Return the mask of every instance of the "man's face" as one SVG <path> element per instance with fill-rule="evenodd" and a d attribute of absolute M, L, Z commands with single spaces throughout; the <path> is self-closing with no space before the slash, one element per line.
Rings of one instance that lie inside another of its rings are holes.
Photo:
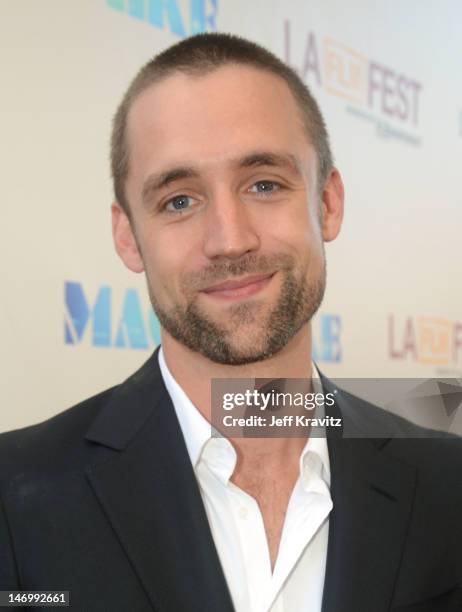
<path fill-rule="evenodd" d="M 325 285 L 325 263 L 320 215 L 321 200 L 317 190 L 316 156 L 306 137 L 296 102 L 284 81 L 266 72 L 250 67 L 231 65 L 199 77 L 176 74 L 145 91 L 133 104 L 128 117 L 129 174 L 125 188 L 132 215 L 132 226 L 116 204 L 113 208 L 114 234 L 118 250 L 128 267 L 135 271 L 145 270 L 152 303 L 163 329 L 181 343 L 216 362 L 236 365 L 262 360 L 280 351 L 312 317 L 321 302 Z"/>

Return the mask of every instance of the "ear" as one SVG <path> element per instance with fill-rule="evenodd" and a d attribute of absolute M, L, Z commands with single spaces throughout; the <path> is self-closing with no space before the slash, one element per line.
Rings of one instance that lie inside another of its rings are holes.
<path fill-rule="evenodd" d="M 340 174 L 335 167 L 330 172 L 323 191 L 322 204 L 323 209 L 322 222 L 322 233 L 324 241 L 327 242 L 334 240 L 337 236 L 340 230 L 343 218 L 344 206 L 344 189 L 342 180 Z"/>
<path fill-rule="evenodd" d="M 116 201 L 111 205 L 112 227 L 112 231 L 114 243 L 116 251 L 128 269 L 134 272 L 139 273 L 144 271 L 144 265 L 130 221 L 126 213 Z"/>

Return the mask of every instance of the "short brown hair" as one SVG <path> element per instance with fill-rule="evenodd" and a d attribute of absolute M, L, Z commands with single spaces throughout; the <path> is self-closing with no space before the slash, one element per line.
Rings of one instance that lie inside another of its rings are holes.
<path fill-rule="evenodd" d="M 294 70 L 279 59 L 272 53 L 259 45 L 238 36 L 222 33 L 203 33 L 183 40 L 157 55 L 140 70 L 131 83 L 122 100 L 114 117 L 111 140 L 111 166 L 115 198 L 129 217 L 130 211 L 125 192 L 125 184 L 129 168 L 129 154 L 126 135 L 127 117 L 134 100 L 149 87 L 176 72 L 194 76 L 201 76 L 222 66 L 230 64 L 247 65 L 273 73 L 285 81 L 293 94 L 300 109 L 308 138 L 316 151 L 318 162 L 318 188 L 321 193 L 332 166 L 333 162 L 326 126 L 318 105 L 308 88 Z"/>

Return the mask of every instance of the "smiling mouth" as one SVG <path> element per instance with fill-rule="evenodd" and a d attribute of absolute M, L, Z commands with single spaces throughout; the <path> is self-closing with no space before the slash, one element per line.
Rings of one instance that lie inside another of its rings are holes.
<path fill-rule="evenodd" d="M 227 299 L 246 297 L 250 296 L 258 292 L 268 285 L 275 273 L 271 273 L 269 274 L 249 276 L 238 280 L 228 281 L 214 285 L 203 290 L 201 292 L 213 297 Z"/>

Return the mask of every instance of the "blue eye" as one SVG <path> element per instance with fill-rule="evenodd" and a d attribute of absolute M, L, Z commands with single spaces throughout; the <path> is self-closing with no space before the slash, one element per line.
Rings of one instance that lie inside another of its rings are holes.
<path fill-rule="evenodd" d="M 278 183 L 273 181 L 265 180 L 261 180 L 263 181 L 258 181 L 254 184 L 250 190 L 251 192 L 259 194 L 263 194 L 272 193 L 279 190 L 282 186 Z M 255 192 L 254 188 L 257 188 Z"/>
<path fill-rule="evenodd" d="M 191 203 L 192 198 L 190 196 L 182 195 L 178 195 L 167 202 L 165 208 L 169 212 L 181 212 L 188 209 L 188 208 Z"/>

